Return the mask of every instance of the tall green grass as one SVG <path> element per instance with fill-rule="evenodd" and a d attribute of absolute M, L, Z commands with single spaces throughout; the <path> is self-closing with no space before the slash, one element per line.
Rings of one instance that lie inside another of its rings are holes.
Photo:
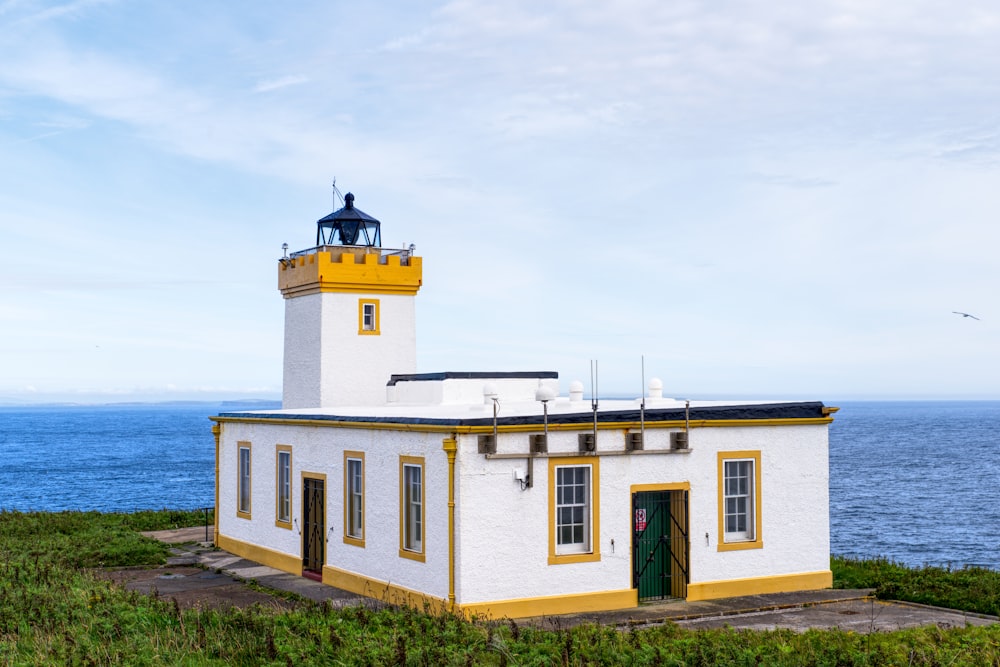
<path fill-rule="evenodd" d="M 837 631 L 687 631 L 671 624 L 645 629 L 621 629 L 590 625 L 548 632 L 504 619 L 481 619 L 471 622 L 451 615 L 435 616 L 408 609 L 386 609 L 363 605 L 340 610 L 307 602 L 288 612 L 264 607 L 225 611 L 181 610 L 174 601 L 134 593 L 93 576 L 89 567 L 158 564 L 166 555 L 165 547 L 135 532 L 173 519 L 87 513 L 27 514 L 0 512 L 0 664 L 137 665 L 470 665 L 981 665 L 1000 664 L 1000 629 L 995 627 L 942 630 L 930 628 L 866 635 Z M 845 568 L 840 580 L 848 581 Z"/>
<path fill-rule="evenodd" d="M 930 566 L 912 568 L 884 559 L 870 559 L 866 560 L 838 557 L 832 557 L 831 562 L 835 588 L 874 588 L 876 597 L 889 600 L 901 600 L 983 614 L 1000 616 L 1000 572 L 976 567 L 951 568 Z"/>

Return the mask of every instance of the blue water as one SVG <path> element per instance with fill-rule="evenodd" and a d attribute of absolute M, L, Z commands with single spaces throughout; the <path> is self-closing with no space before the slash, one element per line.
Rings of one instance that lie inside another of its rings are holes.
<path fill-rule="evenodd" d="M 833 553 L 869 557 L 882 555 L 907 564 L 977 564 L 1000 569 L 1000 500 L 1000 402 L 831 402 L 841 407 L 830 430 L 830 502 L 831 546 Z M 214 505 L 214 444 L 209 416 L 246 407 L 200 404 L 172 405 L 0 408 L 0 509 L 29 511 L 74 509 L 112 511 L 168 508 L 191 509 Z"/>
<path fill-rule="evenodd" d="M 1000 485 L 1000 401 L 918 402 L 842 402 L 830 431 L 830 492 L 831 550 L 839 555 L 883 556 L 911 565 L 981 565 L 1000 570 L 1000 503 L 997 495 Z"/>
<path fill-rule="evenodd" d="M 70 509 L 116 511 L 169 508 L 186 509 L 214 506 L 214 443 L 209 416 L 220 413 L 223 404 L 199 403 L 162 405 L 0 408 L 0 509 L 28 511 Z"/>

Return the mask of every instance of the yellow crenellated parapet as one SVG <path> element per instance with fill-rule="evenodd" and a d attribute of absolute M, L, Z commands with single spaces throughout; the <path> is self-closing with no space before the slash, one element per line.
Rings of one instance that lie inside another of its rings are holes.
<path fill-rule="evenodd" d="M 422 257 L 408 256 L 405 263 L 399 253 L 382 255 L 378 249 L 335 248 L 331 250 L 325 249 L 294 257 L 289 261 L 279 261 L 279 289 L 285 298 L 290 298 L 324 292 L 340 292 L 415 295 L 422 284 Z"/>

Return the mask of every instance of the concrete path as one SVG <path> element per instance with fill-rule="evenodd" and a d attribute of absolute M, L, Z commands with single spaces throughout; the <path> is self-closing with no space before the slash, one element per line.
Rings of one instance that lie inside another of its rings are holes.
<path fill-rule="evenodd" d="M 175 530 L 148 532 L 142 534 L 175 546 L 171 550 L 172 554 L 167 563 L 172 572 L 180 566 L 193 566 L 199 571 L 220 574 L 240 582 L 245 587 L 247 582 L 252 582 L 263 588 L 291 594 L 317 602 L 325 602 L 335 607 L 363 604 L 377 606 L 377 601 L 326 585 L 319 582 L 256 563 L 215 548 L 211 543 L 203 540 L 205 528 L 187 528 Z M 175 577 L 167 584 L 157 582 L 157 590 L 160 595 L 167 595 L 170 588 L 180 590 L 186 586 L 205 587 L 205 583 L 190 577 Z"/>
<path fill-rule="evenodd" d="M 786 628 L 802 631 L 812 628 L 838 628 L 860 633 L 888 631 L 933 624 L 943 628 L 995 624 L 1000 618 L 908 603 L 879 601 L 872 598 L 870 590 L 818 590 L 814 591 L 750 596 L 697 602 L 671 601 L 645 603 L 634 609 L 609 612 L 593 612 L 523 619 L 517 622 L 549 629 L 568 628 L 585 622 L 626 627 L 639 627 L 670 622 L 692 629 L 727 627 L 758 630 Z M 204 540 L 204 527 L 143 533 L 148 536 L 174 545 L 172 557 L 168 561 L 169 575 L 158 575 L 154 585 L 160 596 L 194 595 L 196 601 L 209 595 L 239 597 L 230 586 L 250 590 L 246 583 L 255 582 L 260 587 L 339 607 L 360 604 L 379 606 L 377 601 L 256 563 L 217 549 Z M 148 592 L 137 579 L 127 587 Z M 252 591 L 262 597 L 280 600 L 261 591 Z"/>

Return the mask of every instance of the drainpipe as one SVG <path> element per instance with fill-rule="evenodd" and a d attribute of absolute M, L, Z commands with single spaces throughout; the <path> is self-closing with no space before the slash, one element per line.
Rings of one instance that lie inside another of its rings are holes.
<path fill-rule="evenodd" d="M 452 433 L 452 436 L 443 440 L 443 447 L 448 459 L 448 579 L 449 583 L 448 602 L 448 611 L 454 614 L 455 608 L 455 484 L 455 464 L 457 452 L 457 435 Z"/>
<path fill-rule="evenodd" d="M 221 430 L 221 424 L 217 422 L 212 425 L 212 432 L 214 437 L 215 447 L 215 499 L 214 524 L 213 545 L 218 546 L 219 536 L 219 463 L 220 458 L 219 454 Z"/>

